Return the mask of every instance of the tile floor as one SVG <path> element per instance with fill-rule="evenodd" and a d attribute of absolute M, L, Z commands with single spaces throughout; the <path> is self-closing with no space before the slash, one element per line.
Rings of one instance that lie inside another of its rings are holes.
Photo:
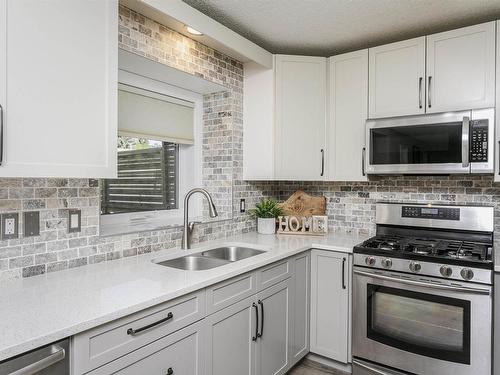
<path fill-rule="evenodd" d="M 298 364 L 287 373 L 287 375 L 351 375 L 347 373 L 338 370 L 323 366 L 321 364 L 305 359 Z"/>

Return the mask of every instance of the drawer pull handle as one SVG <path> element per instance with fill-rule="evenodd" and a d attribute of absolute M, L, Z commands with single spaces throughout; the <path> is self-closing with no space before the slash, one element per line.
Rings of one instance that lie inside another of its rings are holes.
<path fill-rule="evenodd" d="M 127 334 L 132 336 L 161 324 L 170 320 L 173 318 L 173 313 L 169 312 L 166 317 L 153 323 L 137 329 L 130 328 L 127 330 Z"/>
<path fill-rule="evenodd" d="M 171 367 L 167 369 L 166 375 L 173 375 L 174 373 L 173 369 Z"/>

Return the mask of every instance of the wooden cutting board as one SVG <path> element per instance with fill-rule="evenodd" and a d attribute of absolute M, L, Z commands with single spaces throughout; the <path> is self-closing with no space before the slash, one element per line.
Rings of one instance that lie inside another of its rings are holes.
<path fill-rule="evenodd" d="M 284 215 L 301 217 L 299 216 L 326 215 L 326 198 L 323 196 L 312 196 L 304 192 L 299 190 L 292 194 L 286 201 L 281 204 L 281 207 Z"/>

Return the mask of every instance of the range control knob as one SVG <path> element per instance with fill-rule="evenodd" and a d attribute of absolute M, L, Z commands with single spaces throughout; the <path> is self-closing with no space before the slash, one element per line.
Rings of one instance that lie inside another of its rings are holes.
<path fill-rule="evenodd" d="M 440 272 L 443 277 L 447 277 L 447 278 L 451 276 L 453 271 L 451 267 L 444 265 L 440 267 Z"/>
<path fill-rule="evenodd" d="M 418 273 L 421 269 L 421 264 L 417 262 L 412 261 L 409 265 L 409 269 L 413 272 Z"/>
<path fill-rule="evenodd" d="M 385 258 L 387 259 L 383 259 L 381 263 L 384 268 L 389 269 L 392 267 L 392 260 L 389 258 Z"/>
<path fill-rule="evenodd" d="M 374 266 L 376 262 L 376 259 L 373 257 L 369 256 L 365 258 L 365 263 L 369 266 Z"/>
<path fill-rule="evenodd" d="M 469 281 L 467 280 L 471 280 L 474 276 L 474 271 L 469 268 L 463 268 L 460 273 L 463 279 Z"/>

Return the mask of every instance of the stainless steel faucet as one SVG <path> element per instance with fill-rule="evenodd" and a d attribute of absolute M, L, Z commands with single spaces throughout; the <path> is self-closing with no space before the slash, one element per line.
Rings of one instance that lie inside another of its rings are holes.
<path fill-rule="evenodd" d="M 196 193 L 200 193 L 204 195 L 208 202 L 209 214 L 211 218 L 217 217 L 218 215 L 217 211 L 212 198 L 208 191 L 204 189 L 200 188 L 194 188 L 187 193 L 184 199 L 184 215 L 183 234 L 181 248 L 185 250 L 190 248 L 191 237 L 194 226 L 196 222 L 189 222 L 188 216 L 189 214 L 189 199 L 192 195 Z"/>

